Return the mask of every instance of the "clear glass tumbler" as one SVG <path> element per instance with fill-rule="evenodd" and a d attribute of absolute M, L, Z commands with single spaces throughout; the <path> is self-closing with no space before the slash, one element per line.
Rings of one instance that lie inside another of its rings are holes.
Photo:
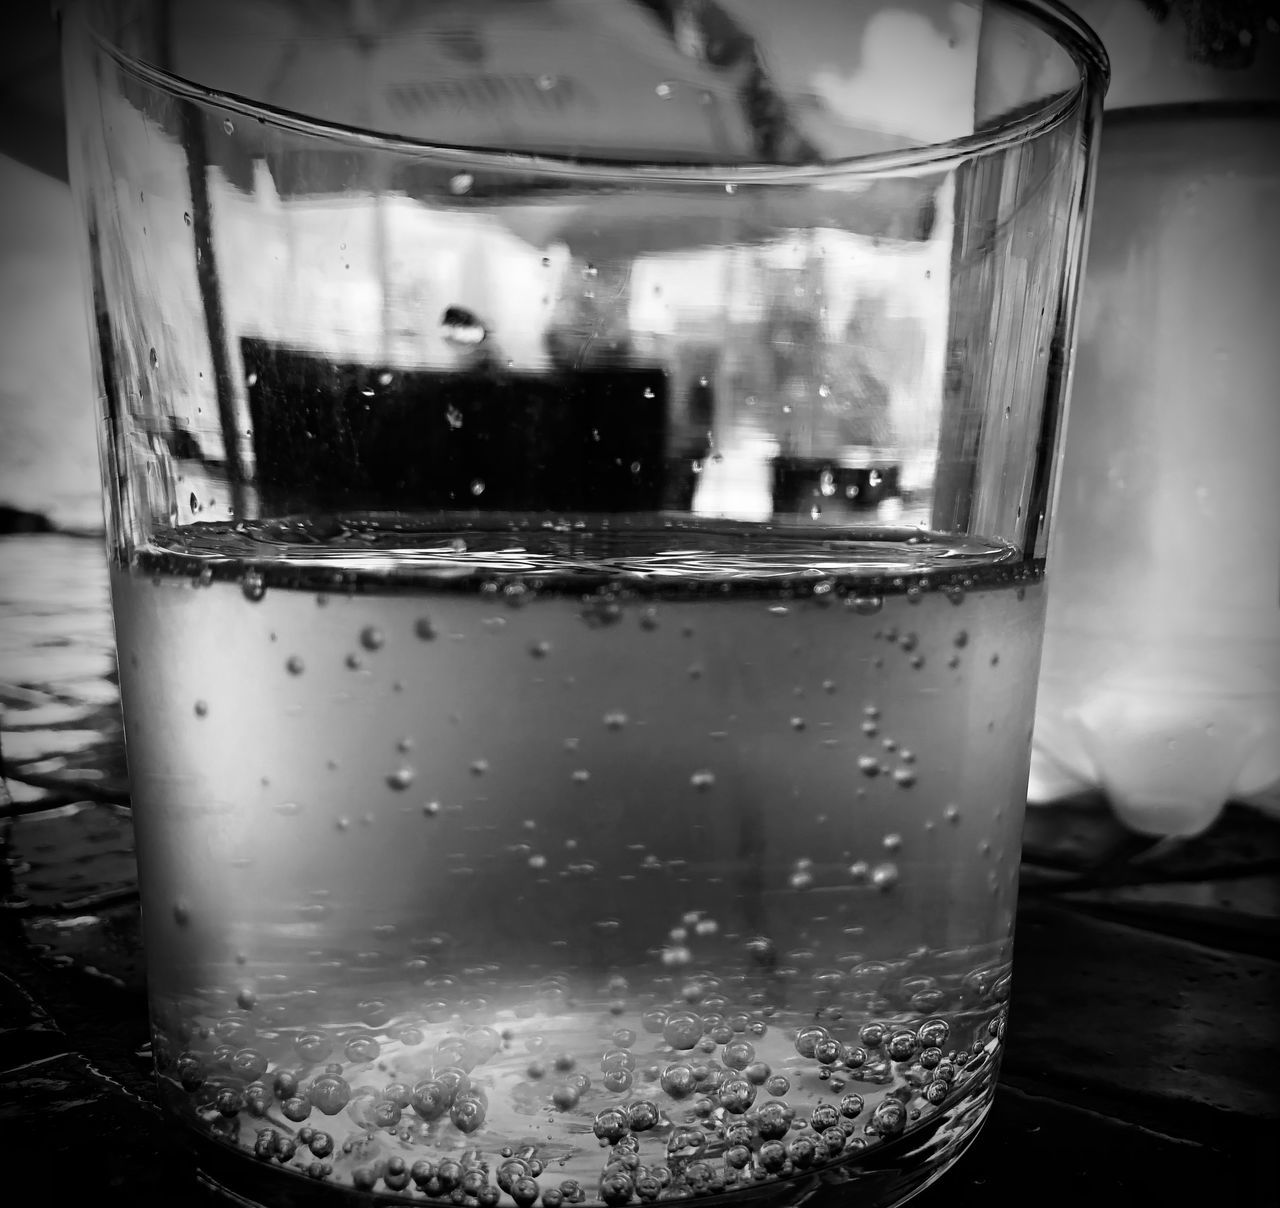
<path fill-rule="evenodd" d="M 68 4 L 64 32 L 72 180 L 83 222 L 100 384 L 102 470 L 159 1084 L 209 1180 L 257 1203 L 444 1200 L 465 1205 L 622 1204 L 711 1194 L 777 1204 L 837 1194 L 858 1205 L 896 1204 L 937 1176 L 970 1142 L 990 1104 L 1004 1036 L 1022 816 L 1044 609 L 1043 564 L 1106 66 L 1096 38 L 1050 3 L 862 5 L 816 0 L 492 0 L 488 3 Z"/>

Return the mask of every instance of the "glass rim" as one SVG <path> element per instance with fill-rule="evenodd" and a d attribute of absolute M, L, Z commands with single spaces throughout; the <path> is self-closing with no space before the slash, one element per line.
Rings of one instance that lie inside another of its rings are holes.
<path fill-rule="evenodd" d="M 94 43 L 123 69 L 142 82 L 180 99 L 222 109 L 271 127 L 356 148 L 453 164 L 460 168 L 581 180 L 732 185 L 805 183 L 836 178 L 884 178 L 947 169 L 959 161 L 985 156 L 1031 140 L 1056 128 L 1092 96 L 1099 108 L 1110 77 L 1109 57 L 1097 32 L 1061 0 L 996 0 L 1001 6 L 1040 26 L 1070 57 L 1078 72 L 1075 85 L 1044 100 L 1028 112 L 955 139 L 837 159 L 800 164 L 634 161 L 601 157 L 515 151 L 441 143 L 313 117 L 238 94 L 205 86 L 132 56 L 88 22 L 88 32 Z M 78 8 L 92 7 L 92 0 L 81 0 Z"/>

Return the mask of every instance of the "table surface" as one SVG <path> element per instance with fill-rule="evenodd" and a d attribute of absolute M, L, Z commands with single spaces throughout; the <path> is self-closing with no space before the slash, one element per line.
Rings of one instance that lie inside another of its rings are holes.
<path fill-rule="evenodd" d="M 1014 987 L 1006 1060 L 992 1113 L 979 1138 L 951 1172 L 913 1202 L 921 1207 L 1036 1203 L 1185 1204 L 1202 1197 L 1246 1196 L 1254 1204 L 1273 1183 L 1280 1103 L 1280 962 L 1280 823 L 1231 805 L 1207 833 L 1192 840 L 1159 842 L 1125 831 L 1099 800 L 1081 800 L 1029 812 L 1025 840 Z M 115 1195 L 140 1208 L 203 1201 L 187 1158 L 162 1120 L 151 1078 L 131 822 L 101 540 L 58 534 L 0 536 L 0 1115 L 0 1149 L 32 1172 L 21 1184 L 83 1199 Z"/>

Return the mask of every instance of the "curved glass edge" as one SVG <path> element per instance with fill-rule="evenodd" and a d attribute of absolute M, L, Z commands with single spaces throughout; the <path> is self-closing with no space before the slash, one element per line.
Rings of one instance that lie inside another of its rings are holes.
<path fill-rule="evenodd" d="M 1096 46 L 1101 56 L 1091 68 L 1100 73 L 1098 88 L 1083 97 L 1080 131 L 1082 162 L 1071 240 L 1065 260 L 1059 327 L 1066 354 L 1059 378 L 1048 390 L 1042 432 L 1046 447 L 1054 449 L 1041 478 L 1042 486 L 1033 496 L 1042 520 L 1030 529 L 1023 556 L 1050 561 L 1052 521 L 1062 483 L 1065 443 L 1063 436 L 1069 421 L 1077 352 L 1081 294 L 1086 273 L 1096 189 L 1106 82 L 1109 77 L 1109 63 L 1098 36 L 1074 13 L 1064 15 L 1078 31 L 1084 43 Z"/>
<path fill-rule="evenodd" d="M 843 176 L 881 177 L 944 170 L 962 161 L 997 153 L 1012 145 L 1028 142 L 1068 121 L 1092 97 L 1100 107 L 1110 76 L 1109 58 L 1100 38 L 1082 18 L 1057 0 L 1004 0 L 1005 6 L 1041 29 L 1070 55 L 1080 75 L 1072 88 L 1051 96 L 1029 112 L 954 140 L 917 147 L 802 165 L 653 163 L 508 152 L 389 135 L 362 127 L 322 121 L 237 94 L 212 89 L 134 58 L 85 21 L 91 37 L 102 52 L 141 82 L 178 98 L 219 108 L 295 134 L 325 139 L 367 149 L 571 180 L 682 183 L 794 184 Z M 72 6 L 84 16 L 91 0 Z"/>

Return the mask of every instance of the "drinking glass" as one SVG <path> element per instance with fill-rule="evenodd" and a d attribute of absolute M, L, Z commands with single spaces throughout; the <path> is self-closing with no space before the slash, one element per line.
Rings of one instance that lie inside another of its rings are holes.
<path fill-rule="evenodd" d="M 936 1177 L 970 1143 L 990 1105 L 1005 1034 L 1020 835 L 1044 608 L 1044 562 L 1106 63 L 1095 37 L 1052 3 L 864 5 L 817 0 L 490 0 L 486 3 L 69 3 L 64 18 L 70 161 L 83 232 L 98 377 L 102 474 L 159 1090 L 209 1183 L 257 1203 L 444 1201 L 469 1205 L 623 1204 L 708 1195 L 778 1204 L 840 1196 L 860 1205 L 896 1204 Z"/>

